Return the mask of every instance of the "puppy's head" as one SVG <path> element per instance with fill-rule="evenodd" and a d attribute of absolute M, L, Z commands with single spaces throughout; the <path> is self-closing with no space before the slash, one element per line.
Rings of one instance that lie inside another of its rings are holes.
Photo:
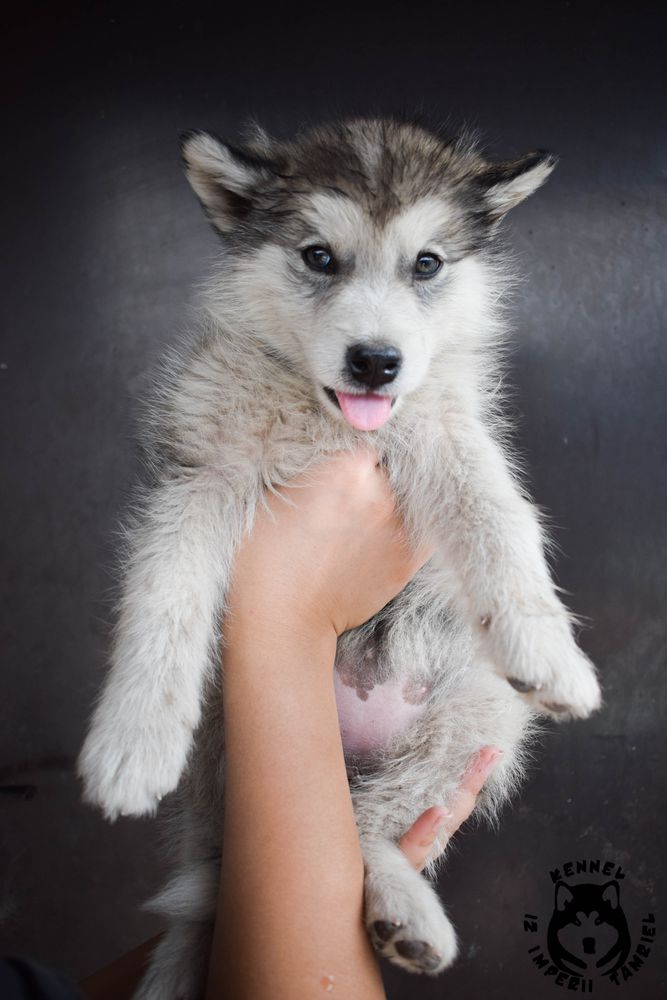
<path fill-rule="evenodd" d="M 498 269 L 491 264 L 494 237 L 505 214 L 544 182 L 556 163 L 551 155 L 540 150 L 507 162 L 491 164 L 480 155 L 469 137 L 447 141 L 419 125 L 388 119 L 353 119 L 306 131 L 290 141 L 274 141 L 257 128 L 242 146 L 232 146 L 200 131 L 184 136 L 183 152 L 188 178 L 213 224 L 226 241 L 225 267 L 220 280 L 220 309 L 228 321 L 279 351 L 311 379 L 322 404 L 334 416 L 361 430 L 376 430 L 390 419 L 401 399 L 425 381 L 432 357 L 443 351 L 466 351 L 485 326 L 492 326 L 493 301 L 498 295 Z"/>

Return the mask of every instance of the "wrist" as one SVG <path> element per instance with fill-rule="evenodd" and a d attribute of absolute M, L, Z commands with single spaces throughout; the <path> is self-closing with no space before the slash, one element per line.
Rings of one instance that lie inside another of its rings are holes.
<path fill-rule="evenodd" d="M 305 662 L 333 666 L 336 651 L 337 635 L 333 625 L 320 622 L 313 616 L 298 617 L 292 614 L 278 613 L 270 609 L 254 607 L 242 610 L 232 608 L 225 617 L 223 632 L 223 644 L 227 661 L 232 653 L 236 659 L 250 653 L 253 659 L 270 657 L 285 660 L 291 656 L 297 663 Z"/>

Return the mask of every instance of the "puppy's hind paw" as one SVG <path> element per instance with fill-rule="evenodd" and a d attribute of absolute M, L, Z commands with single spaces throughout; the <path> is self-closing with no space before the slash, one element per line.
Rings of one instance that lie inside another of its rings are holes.
<path fill-rule="evenodd" d="M 369 934 L 374 947 L 378 953 L 406 971 L 417 973 L 437 974 L 453 962 L 457 953 L 456 935 L 444 914 L 436 927 L 420 926 L 425 922 L 418 919 L 415 926 L 413 921 L 385 920 L 374 920 L 368 927 Z"/>
<path fill-rule="evenodd" d="M 451 955 L 451 942 L 447 942 L 444 948 L 439 948 L 430 942 L 413 939 L 408 936 L 410 932 L 400 921 L 375 921 L 369 929 L 372 943 L 379 953 L 401 967 L 411 972 L 436 974 L 446 967 L 456 955 L 456 946 L 454 941 L 454 951 Z"/>

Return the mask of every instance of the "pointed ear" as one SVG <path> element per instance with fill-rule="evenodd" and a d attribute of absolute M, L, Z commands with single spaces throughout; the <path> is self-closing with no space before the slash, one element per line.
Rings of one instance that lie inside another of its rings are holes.
<path fill-rule="evenodd" d="M 575 897 L 571 889 L 566 883 L 560 881 L 556 884 L 555 897 L 555 909 L 562 912 L 565 908 L 565 906 Z"/>
<path fill-rule="evenodd" d="M 230 232 L 251 209 L 254 192 L 264 182 L 270 178 L 271 172 L 269 162 L 224 143 L 206 132 L 187 132 L 181 138 L 181 148 L 188 179 L 215 228 L 224 233 Z"/>
<path fill-rule="evenodd" d="M 541 186 L 549 176 L 556 165 L 557 159 L 554 155 L 543 150 L 538 150 L 527 154 L 514 160 L 490 165 L 481 175 L 480 180 L 483 187 L 489 215 L 493 220 L 500 220 L 509 210 L 517 205 Z"/>
<path fill-rule="evenodd" d="M 242 133 L 243 139 L 243 145 L 248 148 L 251 153 L 257 153 L 260 157 L 265 154 L 270 160 L 274 146 L 274 140 L 256 118 L 249 118 L 243 127 Z"/>
<path fill-rule="evenodd" d="M 608 882 L 603 886 L 602 897 L 603 900 L 611 904 L 612 909 L 618 908 L 620 904 L 620 894 L 618 882 L 613 880 Z"/>

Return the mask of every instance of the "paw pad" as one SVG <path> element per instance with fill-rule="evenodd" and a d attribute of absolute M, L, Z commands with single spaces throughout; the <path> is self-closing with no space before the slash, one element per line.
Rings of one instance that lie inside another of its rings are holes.
<path fill-rule="evenodd" d="M 395 943 L 396 951 L 403 957 L 409 959 L 416 959 L 423 955 L 427 948 L 429 947 L 427 943 L 423 941 L 407 940 L 400 940 Z"/>
<path fill-rule="evenodd" d="M 530 693 L 541 690 L 542 685 L 532 685 L 513 677 L 508 677 L 507 680 L 511 687 L 519 693 Z"/>
<path fill-rule="evenodd" d="M 542 702 L 543 706 L 549 711 L 554 713 L 561 714 L 566 713 L 570 711 L 570 707 L 566 704 L 554 702 Z"/>
<path fill-rule="evenodd" d="M 417 967 L 425 971 L 432 971 L 439 967 L 441 960 L 440 956 L 428 942 L 417 940 L 399 940 L 394 943 L 395 950 L 400 956 L 414 964 Z"/>
<path fill-rule="evenodd" d="M 373 931 L 377 938 L 384 943 L 390 940 L 399 929 L 402 928 L 403 924 L 397 921 L 375 921 L 372 926 Z"/>

